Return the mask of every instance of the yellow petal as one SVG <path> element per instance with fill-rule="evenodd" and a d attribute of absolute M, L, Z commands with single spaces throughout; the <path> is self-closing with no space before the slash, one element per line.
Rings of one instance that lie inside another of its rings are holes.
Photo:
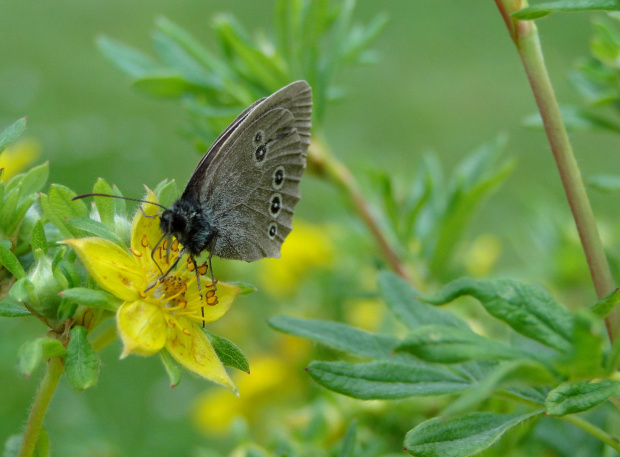
<path fill-rule="evenodd" d="M 163 348 L 166 342 L 167 332 L 167 325 L 163 311 L 158 306 L 139 300 L 129 303 L 125 303 L 120 306 L 117 315 L 117 325 L 119 334 L 123 342 L 124 349 L 121 358 L 133 353 L 147 356 L 155 354 Z"/>
<path fill-rule="evenodd" d="M 217 282 L 217 291 L 214 293 L 217 298 L 217 303 L 214 305 L 210 305 L 206 304 L 204 307 L 204 322 L 212 322 L 219 319 L 228 311 L 234 300 L 240 293 L 240 288 L 237 286 L 229 283 Z M 202 290 L 203 296 L 211 289 Z"/>
<path fill-rule="evenodd" d="M 141 268 L 133 256 L 114 243 L 101 238 L 92 237 L 92 238 L 71 239 L 63 241 L 75 250 L 89 273 L 100 286 L 117 297 L 127 301 L 133 301 L 139 299 L 138 292 L 146 289 L 146 278 Z"/>
<path fill-rule="evenodd" d="M 160 207 L 145 202 L 142 206 L 142 210 L 138 210 L 132 222 L 132 230 L 131 245 L 132 249 L 136 249 L 144 255 L 151 255 L 151 251 L 156 244 L 161 239 L 162 234 L 159 228 L 159 222 L 160 218 L 156 215 L 162 211 Z M 152 190 L 147 188 L 147 194 L 144 199 L 149 202 L 158 203 L 157 197 Z"/>
<path fill-rule="evenodd" d="M 166 348 L 175 360 L 185 368 L 213 382 L 217 383 L 226 387 L 236 394 L 237 390 L 206 336 L 198 326 L 187 318 L 180 318 L 175 320 L 176 325 L 173 327 L 168 326 L 168 337 L 166 343 Z"/>

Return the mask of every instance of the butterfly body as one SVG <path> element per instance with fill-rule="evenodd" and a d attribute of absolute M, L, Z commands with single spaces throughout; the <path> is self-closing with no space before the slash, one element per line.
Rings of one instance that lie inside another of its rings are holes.
<path fill-rule="evenodd" d="M 240 114 L 217 139 L 198 164 L 188 183 L 183 195 L 161 214 L 160 227 L 164 235 L 175 236 L 190 255 L 196 257 L 206 250 L 212 255 L 228 259 L 252 261 L 265 257 L 279 257 L 282 243 L 292 228 L 292 216 L 299 197 L 299 182 L 306 166 L 306 154 L 310 139 L 312 98 L 310 88 L 305 81 L 297 81 L 256 102 Z"/>

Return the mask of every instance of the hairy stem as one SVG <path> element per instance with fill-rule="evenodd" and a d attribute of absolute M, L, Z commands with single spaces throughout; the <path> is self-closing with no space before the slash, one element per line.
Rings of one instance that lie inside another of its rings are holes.
<path fill-rule="evenodd" d="M 53 357 L 48 362 L 46 372 L 37 392 L 34 401 L 25 429 L 21 446 L 17 457 L 30 457 L 35 449 L 45 414 L 60 377 L 64 370 L 62 359 L 58 357 Z"/>
<path fill-rule="evenodd" d="M 518 21 L 509 15 L 527 4 L 523 0 L 495 0 L 519 53 L 538 106 L 569 205 L 575 221 L 597 296 L 600 300 L 615 288 L 614 283 L 590 203 L 585 188 L 578 165 L 576 161 L 545 64 L 536 27 L 533 21 Z M 616 307 L 607 317 L 606 324 L 609 336 L 612 341 L 620 334 L 620 315 Z"/>
<path fill-rule="evenodd" d="M 388 241 L 373 215 L 353 175 L 347 167 L 330 153 L 324 142 L 314 136 L 308 155 L 309 165 L 317 175 L 324 177 L 335 184 L 349 196 L 354 208 L 375 239 L 386 260 L 394 272 L 404 279 L 411 283 L 412 279 L 401 260 Z"/>

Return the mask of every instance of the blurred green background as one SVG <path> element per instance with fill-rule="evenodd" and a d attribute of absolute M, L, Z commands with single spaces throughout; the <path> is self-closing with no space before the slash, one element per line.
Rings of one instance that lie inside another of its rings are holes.
<path fill-rule="evenodd" d="M 379 11 L 388 13 L 390 21 L 374 48 L 380 56 L 379 64 L 345 70 L 336 82 L 348 90 L 348 98 L 328 108 L 324 129 L 334 151 L 363 182 L 370 169 L 380 168 L 405 181 L 413 176 L 418 158 L 435 151 L 448 171 L 471 150 L 500 133 L 508 134 L 507 154 L 517 158 L 517 166 L 507 182 L 477 214 L 471 233 L 491 233 L 500 240 L 502 251 L 495 276 L 508 272 L 530 280 L 543 280 L 536 268 L 542 254 L 534 246 L 514 241 L 530 229 L 527 214 L 535 204 L 550 205 L 566 219 L 569 212 L 543 131 L 524 129 L 522 119 L 535 111 L 535 104 L 512 42 L 493 2 L 359 1 L 354 18 L 365 23 Z M 164 15 L 210 46 L 215 43 L 209 27 L 214 13 L 230 11 L 251 31 L 269 34 L 272 20 L 272 2 L 240 1 L 125 2 L 1 0 L 0 7 L 0 126 L 4 127 L 19 117 L 28 115 L 27 137 L 40 143 L 39 162 L 50 160 L 52 182 L 64 183 L 79 193 L 89 192 L 98 176 L 118 185 L 127 196 L 141 197 L 144 184 L 152 187 L 166 177 L 184 185 L 200 157 L 184 134 L 187 117 L 177 102 L 153 100 L 132 90 L 127 77 L 111 65 L 99 52 L 94 40 L 103 34 L 151 53 L 150 33 L 156 18 Z M 347 316 L 346 298 L 364 299 L 366 291 L 347 290 L 346 277 L 372 273 L 373 267 L 347 262 L 348 246 L 324 240 L 333 262 L 342 266 L 337 276 L 328 270 L 309 273 L 295 294 L 264 291 L 240 299 L 215 331 L 237 342 L 254 364 L 264 364 L 263 377 L 275 385 L 260 391 L 249 376 L 238 400 L 225 391 L 223 401 L 210 385 L 188 376 L 172 391 L 157 359 L 133 357 L 119 362 L 119 345 L 103 350 L 99 386 L 77 394 L 63 384 L 55 395 L 46 423 L 51 436 L 54 455 L 102 456 L 198 455 L 196 447 L 213 445 L 227 452 L 232 446 L 230 436 L 247 436 L 243 420 L 232 426 L 213 412 L 196 415 L 197 405 L 209 411 L 219 407 L 246 415 L 250 434 L 276 433 L 312 416 L 308 405 L 323 404 L 324 410 L 353 411 L 360 406 L 370 420 L 380 417 L 388 450 L 399 451 L 404 433 L 416 424 L 414 415 L 403 421 L 386 415 L 390 407 L 408 409 L 407 403 L 361 404 L 321 392 L 302 371 L 316 348 L 273 334 L 264 320 L 275 313 L 297 314 L 301 308 L 307 317 L 333 317 L 335 309 Z M 25 380 L 14 369 L 16 351 L 23 342 L 43 331 L 43 327 L 12 318 L 0 320 L 0 442 L 20 431 L 42 370 Z M 577 57 L 588 55 L 588 40 L 592 30 L 588 14 L 547 17 L 538 24 L 550 74 L 560 103 L 581 103 L 566 77 Z M 304 179 L 296 220 L 339 227 L 353 219 L 343 208 L 345 201 L 336 190 L 311 176 Z M 620 172 L 615 162 L 617 136 L 581 133 L 571 136 L 583 175 Z M 218 262 L 215 267 L 225 278 L 255 282 L 260 287 L 265 261 L 250 265 Z M 613 218 L 618 200 L 593 194 L 594 212 L 604 220 Z M 332 439 L 338 439 L 345 425 L 327 417 L 325 427 L 334 429 Z M 378 303 L 360 308 L 372 317 Z M 589 288 L 583 294 L 592 301 L 595 295 Z M 375 289 L 369 274 L 368 292 Z M 614 233 L 603 233 L 613 241 Z"/>

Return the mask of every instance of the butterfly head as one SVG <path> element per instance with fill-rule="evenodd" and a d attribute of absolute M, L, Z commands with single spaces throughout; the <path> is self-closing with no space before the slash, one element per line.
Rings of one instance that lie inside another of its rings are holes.
<path fill-rule="evenodd" d="M 202 210 L 199 203 L 187 198 L 182 198 L 174 202 L 170 208 L 163 211 L 160 217 L 160 228 L 163 234 L 176 237 L 192 256 L 199 256 L 202 251 L 207 249 L 215 234 L 215 230 Z"/>

